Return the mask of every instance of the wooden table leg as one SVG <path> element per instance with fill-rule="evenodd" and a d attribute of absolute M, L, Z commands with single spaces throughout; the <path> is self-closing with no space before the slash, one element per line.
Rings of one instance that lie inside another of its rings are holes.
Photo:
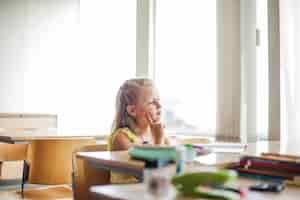
<path fill-rule="evenodd" d="M 29 149 L 28 160 L 30 164 L 29 183 L 40 184 L 45 184 L 49 185 L 56 184 L 71 184 L 72 160 L 72 154 L 75 149 L 83 145 L 89 145 L 97 143 L 94 139 L 67 139 L 65 140 L 35 140 L 30 144 Z"/>

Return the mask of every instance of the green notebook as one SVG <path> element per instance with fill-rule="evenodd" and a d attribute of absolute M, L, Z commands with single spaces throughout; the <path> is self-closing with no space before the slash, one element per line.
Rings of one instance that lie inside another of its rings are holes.
<path fill-rule="evenodd" d="M 155 160 L 176 160 L 176 151 L 174 147 L 170 147 L 152 146 L 134 146 L 129 149 L 128 152 L 131 157 L 139 159 L 152 161 Z"/>

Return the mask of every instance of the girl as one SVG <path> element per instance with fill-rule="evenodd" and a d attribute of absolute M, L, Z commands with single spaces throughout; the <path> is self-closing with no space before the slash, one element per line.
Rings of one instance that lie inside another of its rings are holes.
<path fill-rule="evenodd" d="M 134 144 L 141 144 L 148 143 L 161 145 L 170 143 L 164 132 L 164 127 L 160 120 L 161 114 L 161 106 L 157 92 L 152 81 L 148 79 L 130 79 L 123 83 L 118 92 L 116 102 L 116 112 L 112 130 L 112 133 L 108 139 L 108 151 L 121 150 L 127 150 Z M 127 176 L 124 174 L 111 173 L 111 183 L 127 183 L 137 180 L 133 177 Z"/>

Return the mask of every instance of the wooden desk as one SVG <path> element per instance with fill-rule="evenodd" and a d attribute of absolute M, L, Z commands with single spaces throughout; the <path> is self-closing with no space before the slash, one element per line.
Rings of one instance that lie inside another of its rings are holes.
<path fill-rule="evenodd" d="M 145 186 L 142 184 L 127 184 L 123 185 L 119 185 L 97 186 L 93 186 L 90 190 L 95 199 L 120 200 L 138 200 L 147 198 L 147 192 Z M 257 192 L 249 191 L 245 198 L 242 200 L 268 200 L 272 199 L 273 200 L 298 200 L 300 196 L 300 188 L 298 187 L 288 186 L 285 190 L 278 194 L 276 193 L 261 193 Z M 240 179 L 239 183 L 241 187 L 246 187 L 250 185 L 258 183 L 259 182 L 254 180 Z M 176 200 L 195 200 L 195 198 L 185 198 L 179 195 L 178 194 Z"/>
<path fill-rule="evenodd" d="M 82 159 L 86 159 L 91 165 L 98 168 L 109 169 L 115 171 L 122 172 L 137 176 L 141 178 L 142 177 L 144 164 L 142 161 L 132 160 L 127 153 L 127 151 L 116 151 L 114 152 L 94 152 L 78 153 L 77 156 Z M 126 199 L 135 200 L 142 199 L 147 192 L 142 184 L 130 184 L 128 185 L 95 186 L 91 188 L 91 192 L 100 199 L 104 197 L 111 199 Z M 196 160 L 199 165 L 217 165 L 222 167 L 224 163 L 229 163 L 238 161 L 242 153 L 214 153 L 204 156 L 199 156 Z M 266 193 L 250 192 L 246 199 L 264 200 L 271 199 L 275 200 L 280 199 L 299 199 L 300 193 L 300 188 L 290 186 L 280 194 L 270 194 Z M 263 152 L 288 153 L 279 142 L 256 142 L 248 145 L 246 152 L 246 154 L 257 155 Z M 238 181 L 241 186 L 246 186 L 260 182 L 256 180 L 242 179 Z M 177 200 L 187 200 L 189 199 L 178 196 Z"/>
<path fill-rule="evenodd" d="M 91 165 L 96 168 L 104 169 L 108 169 L 116 172 L 120 172 L 135 176 L 141 179 L 142 179 L 143 175 L 144 163 L 143 161 L 135 160 L 131 159 L 127 152 L 127 151 L 105 151 L 101 152 L 81 152 L 77 154 L 77 157 L 81 159 L 85 159 Z"/>
<path fill-rule="evenodd" d="M 115 151 L 111 152 L 82 152 L 77 154 L 77 158 L 85 159 L 92 165 L 97 168 L 113 170 L 113 171 L 126 173 L 138 177 L 142 179 L 143 175 L 143 169 L 144 163 L 141 161 L 131 159 L 126 151 Z M 213 153 L 203 156 L 196 158 L 196 163 L 199 165 L 212 166 L 216 166 L 221 168 L 229 166 L 235 163 L 240 160 L 239 159 L 242 154 L 238 152 L 234 153 L 219 152 L 217 153 Z M 268 152 L 271 148 L 272 152 L 279 152 L 274 150 L 279 148 L 279 142 L 260 142 L 249 144 L 246 152 L 247 154 L 256 155 L 263 152 Z"/>
<path fill-rule="evenodd" d="M 141 178 L 142 177 L 144 164 L 142 161 L 132 160 L 127 153 L 127 151 L 117 151 L 113 152 L 90 152 L 77 154 L 78 158 L 85 159 L 92 165 L 98 168 L 109 169 L 115 171 L 122 172 L 137 176 Z M 91 188 L 91 192 L 100 199 L 104 197 L 111 199 L 128 199 L 133 200 L 142 199 L 146 193 L 146 191 L 143 184 L 131 184 L 129 185 L 121 185 L 99 186 L 95 186 Z M 241 153 L 215 153 L 204 156 L 199 156 L 196 160 L 199 165 L 216 165 L 222 167 L 225 163 L 226 165 L 239 160 Z M 300 193 L 300 188 L 289 186 L 282 193 L 278 194 L 251 192 L 250 191 L 246 199 L 253 199 L 262 200 L 271 199 L 275 200 L 280 199 L 299 199 Z M 290 153 L 284 148 L 287 146 L 278 142 L 256 142 L 248 145 L 246 152 L 246 154 L 257 155 L 263 152 L 286 153 Z M 256 180 L 240 179 L 239 184 L 245 187 L 252 184 L 259 183 Z M 189 199 L 178 196 L 177 200 L 187 200 Z"/>
<path fill-rule="evenodd" d="M 35 130 L 28 130 L 22 131 L 18 130 L 12 131 L 8 131 L 0 130 L 0 142 L 13 143 L 29 143 L 28 157 L 28 161 L 30 165 L 29 182 L 37 184 L 71 184 L 72 160 L 72 154 L 74 150 L 80 146 L 90 144 L 96 144 L 96 138 L 102 138 L 106 137 L 97 133 L 87 133 L 75 131 L 68 131 L 52 129 L 37 129 Z"/>

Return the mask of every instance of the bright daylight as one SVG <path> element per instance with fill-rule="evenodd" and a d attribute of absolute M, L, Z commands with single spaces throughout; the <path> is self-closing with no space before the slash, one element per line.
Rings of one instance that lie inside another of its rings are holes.
<path fill-rule="evenodd" d="M 189 199 L 202 200 L 298 200 L 300 195 L 300 67 L 300 0 L 0 0 L 0 200 L 185 200 Z"/>

